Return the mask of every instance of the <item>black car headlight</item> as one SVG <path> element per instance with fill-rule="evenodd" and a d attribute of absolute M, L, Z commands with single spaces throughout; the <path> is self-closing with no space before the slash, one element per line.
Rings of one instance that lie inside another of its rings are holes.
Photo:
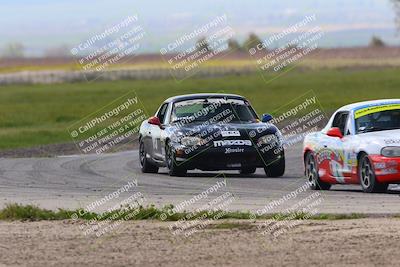
<path fill-rule="evenodd" d="M 381 151 L 381 155 L 385 156 L 386 157 L 400 157 L 400 147 L 383 147 Z"/>
<path fill-rule="evenodd" d="M 257 143 L 259 146 L 262 145 L 272 145 L 279 144 L 279 141 L 276 135 L 272 134 L 268 134 L 263 136 L 258 139 Z"/>
<path fill-rule="evenodd" d="M 180 142 L 181 142 L 182 145 L 190 147 L 191 146 L 201 145 L 203 143 L 203 139 L 199 137 L 191 136 L 187 137 L 183 137 Z"/>

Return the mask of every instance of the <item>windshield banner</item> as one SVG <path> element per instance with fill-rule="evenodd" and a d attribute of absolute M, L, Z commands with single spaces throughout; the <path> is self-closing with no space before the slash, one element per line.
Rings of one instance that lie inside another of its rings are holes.
<path fill-rule="evenodd" d="M 355 112 L 355 119 L 374 113 L 385 111 L 392 110 L 400 109 L 400 103 L 392 103 L 394 104 L 389 104 L 376 106 L 372 106 L 360 109 Z"/>

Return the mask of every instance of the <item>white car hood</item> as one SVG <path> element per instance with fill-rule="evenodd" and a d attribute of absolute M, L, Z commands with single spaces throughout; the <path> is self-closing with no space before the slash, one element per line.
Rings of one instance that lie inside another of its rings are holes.
<path fill-rule="evenodd" d="M 380 153 L 380 151 L 383 147 L 390 146 L 400 146 L 400 129 L 395 129 L 397 130 L 391 130 L 371 132 L 369 133 L 359 134 L 357 135 L 361 148 L 369 153 Z"/>

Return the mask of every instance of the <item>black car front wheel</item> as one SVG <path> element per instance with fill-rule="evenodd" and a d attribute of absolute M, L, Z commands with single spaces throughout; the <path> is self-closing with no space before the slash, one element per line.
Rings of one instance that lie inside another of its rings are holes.
<path fill-rule="evenodd" d="M 158 166 L 155 165 L 150 162 L 147 157 L 147 152 L 146 152 L 144 144 L 142 140 L 140 140 L 139 145 L 139 156 L 141 167 L 141 171 L 144 173 L 157 173 L 159 169 Z"/>
<path fill-rule="evenodd" d="M 165 149 L 166 153 L 166 164 L 169 170 L 169 175 L 172 176 L 186 176 L 187 172 L 187 168 L 186 170 L 183 166 L 179 166 L 183 164 L 182 163 L 178 165 L 177 161 L 176 160 L 175 150 L 172 147 L 169 142 L 168 142 Z"/>
<path fill-rule="evenodd" d="M 267 166 L 264 167 L 265 172 L 268 177 L 280 177 L 284 175 L 285 169 L 285 157 L 283 153 L 282 152 L 282 156 L 279 159 L 272 163 Z"/>

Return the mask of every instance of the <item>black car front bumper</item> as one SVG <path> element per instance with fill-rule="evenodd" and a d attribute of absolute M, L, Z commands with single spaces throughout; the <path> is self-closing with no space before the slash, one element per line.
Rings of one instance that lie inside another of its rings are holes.
<path fill-rule="evenodd" d="M 210 171 L 221 170 L 239 170 L 245 168 L 253 168 L 266 167 L 284 158 L 284 151 L 282 147 L 275 147 L 271 149 L 264 149 L 252 146 L 253 147 L 231 146 L 224 147 L 210 147 L 196 150 L 188 154 L 178 150 L 176 154 L 176 161 L 178 165 L 183 167 L 186 169 L 197 169 Z"/>

